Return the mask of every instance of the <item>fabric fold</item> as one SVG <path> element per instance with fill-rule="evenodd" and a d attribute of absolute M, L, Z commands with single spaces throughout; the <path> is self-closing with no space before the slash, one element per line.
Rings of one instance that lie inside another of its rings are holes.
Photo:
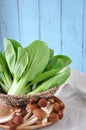
<path fill-rule="evenodd" d="M 59 121 L 52 125 L 45 128 L 39 129 L 41 130 L 45 130 L 43 129 L 50 130 L 55 130 L 53 129 L 62 130 L 85 130 L 86 128 L 86 74 L 83 73 L 75 69 L 71 69 L 71 73 L 70 77 L 66 83 L 62 86 L 59 89 L 59 90 L 54 94 L 62 100 L 65 104 L 64 116 L 62 120 Z"/>

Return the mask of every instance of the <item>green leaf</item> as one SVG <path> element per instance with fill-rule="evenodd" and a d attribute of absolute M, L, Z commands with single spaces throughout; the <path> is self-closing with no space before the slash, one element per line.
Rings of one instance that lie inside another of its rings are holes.
<path fill-rule="evenodd" d="M 10 39 L 4 39 L 5 47 L 5 57 L 7 61 L 8 65 L 9 68 L 12 74 L 13 74 L 15 65 L 17 59 L 17 55 L 18 47 L 22 47 L 21 46 L 17 41 Z"/>
<path fill-rule="evenodd" d="M 36 76 L 32 82 L 32 83 L 36 83 L 44 80 L 49 78 L 53 76 L 61 70 L 67 66 L 71 63 L 71 59 L 68 57 L 64 55 L 55 55 L 57 56 L 53 56 L 49 61 L 48 64 L 43 73 L 40 74 Z"/>
<path fill-rule="evenodd" d="M 45 69 L 45 71 L 52 70 L 52 69 L 56 69 L 60 70 L 68 65 L 72 62 L 70 58 L 68 56 L 64 55 L 57 55 L 53 56 L 49 61 L 48 64 Z"/>
<path fill-rule="evenodd" d="M 14 69 L 14 68 L 16 61 L 16 53 L 14 48 L 11 42 L 12 41 L 10 41 L 6 39 L 4 40 L 5 44 L 5 56 L 10 70 L 13 75 Z"/>
<path fill-rule="evenodd" d="M 41 41 L 37 40 L 38 41 L 35 41 L 27 47 L 27 48 L 29 55 L 29 59 L 30 57 L 29 62 L 29 66 L 27 72 L 28 70 L 28 77 L 29 81 L 32 81 L 36 75 L 42 73 L 47 64 L 49 60 L 49 56 L 50 52 L 48 46 L 46 45 L 47 44 Z"/>
<path fill-rule="evenodd" d="M 50 49 L 50 56 L 48 57 L 52 58 L 54 55 L 54 50 L 52 49 Z"/>
<path fill-rule="evenodd" d="M 14 69 L 14 77 L 17 79 L 19 79 L 25 71 L 26 68 L 28 63 L 28 57 L 29 59 L 28 54 L 28 53 L 26 49 L 22 48 L 19 47 L 18 50 L 18 54 L 16 63 Z"/>
<path fill-rule="evenodd" d="M 48 80 L 43 83 L 39 86 L 33 91 L 28 94 L 35 94 L 40 92 L 45 91 L 49 89 L 57 86 L 57 87 L 61 85 L 67 80 L 70 75 L 70 68 L 69 67 L 67 68 L 62 72 L 54 76 Z"/>
<path fill-rule="evenodd" d="M 0 72 L 0 85 L 3 89 L 7 93 L 10 87 L 12 87 L 10 86 L 11 85 L 11 81 L 10 80 L 8 81 L 7 78 L 5 76 L 4 73 L 2 73 Z M 10 84 L 10 85 L 9 84 Z"/>
<path fill-rule="evenodd" d="M 1 87 L 6 91 L 4 92 L 7 92 L 11 86 L 12 83 L 11 74 L 8 67 L 6 60 L 3 54 L 0 52 L 0 75 Z M 3 87 L 4 87 L 5 88 L 3 88 Z"/>
<path fill-rule="evenodd" d="M 14 48 L 16 53 L 18 52 L 18 47 L 21 47 L 22 48 L 21 44 L 17 41 L 13 39 L 8 39 L 12 44 Z"/>
<path fill-rule="evenodd" d="M 3 60 L 0 52 L 0 72 L 3 72 L 3 62 L 2 64 Z"/>
<path fill-rule="evenodd" d="M 47 71 L 37 75 L 34 79 L 33 78 L 32 84 L 39 82 L 40 82 L 49 78 L 55 75 L 57 71 L 57 69 L 52 69 L 54 70 Z"/>
<path fill-rule="evenodd" d="M 7 92 L 8 90 L 6 86 L 5 86 L 3 82 L 0 81 L 0 91 L 2 87 L 3 90 L 5 91 L 3 92 Z M 0 92 L 1 94 L 1 91 Z"/>
<path fill-rule="evenodd" d="M 4 56 L 0 51 L 0 72 L 4 72 L 9 70 L 7 70 L 8 68 L 5 57 Z"/>

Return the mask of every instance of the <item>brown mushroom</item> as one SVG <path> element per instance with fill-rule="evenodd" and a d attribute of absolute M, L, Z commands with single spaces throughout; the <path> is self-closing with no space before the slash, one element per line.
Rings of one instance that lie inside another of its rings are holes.
<path fill-rule="evenodd" d="M 48 118 L 49 121 L 51 122 L 55 122 L 59 120 L 59 115 L 57 113 L 51 112 Z"/>
<path fill-rule="evenodd" d="M 55 96 L 50 97 L 55 100 L 55 102 L 61 103 L 62 101 L 58 98 Z"/>
<path fill-rule="evenodd" d="M 38 101 L 38 105 L 41 107 L 46 107 L 48 103 L 48 101 L 44 98 L 43 98 Z"/>
<path fill-rule="evenodd" d="M 63 111 L 61 109 L 58 113 L 59 117 L 59 119 L 62 119 L 63 117 Z"/>
<path fill-rule="evenodd" d="M 45 111 L 39 108 L 37 108 L 33 110 L 33 114 L 39 119 L 43 119 L 46 115 Z"/>
<path fill-rule="evenodd" d="M 38 99 L 39 98 L 33 97 L 31 98 L 30 99 L 30 103 L 37 103 Z"/>
<path fill-rule="evenodd" d="M 65 107 L 65 105 L 62 101 L 60 104 L 61 109 L 64 109 Z"/>
<path fill-rule="evenodd" d="M 9 130 L 16 130 L 17 125 L 12 122 L 12 120 L 8 123 L 9 127 Z"/>
<path fill-rule="evenodd" d="M 47 100 L 52 104 L 54 104 L 55 101 L 53 97 L 52 99 L 51 97 Z"/>
<path fill-rule="evenodd" d="M 33 103 L 28 103 L 27 106 L 28 109 L 33 110 L 33 109 L 38 108 L 38 105 L 34 103 L 32 104 Z"/>
<path fill-rule="evenodd" d="M 54 111 L 57 112 L 58 112 L 60 108 L 60 104 L 56 102 L 55 101 L 53 108 Z"/>
<path fill-rule="evenodd" d="M 13 123 L 17 125 L 18 125 L 22 124 L 24 120 L 22 116 L 20 114 L 19 116 L 15 116 L 13 119 Z"/>

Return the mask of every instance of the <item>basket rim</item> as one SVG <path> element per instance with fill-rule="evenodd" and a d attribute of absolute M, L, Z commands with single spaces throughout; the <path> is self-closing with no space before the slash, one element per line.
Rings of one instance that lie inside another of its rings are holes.
<path fill-rule="evenodd" d="M 16 130 L 31 130 L 39 128 L 41 128 L 54 124 L 54 122 L 48 122 L 44 124 L 42 124 L 34 125 L 22 127 L 23 126 L 17 126 Z M 7 125 L 0 125 L 0 128 L 3 128 L 7 130 L 8 128 L 9 130 L 9 126 Z"/>
<path fill-rule="evenodd" d="M 4 101 L 7 105 L 18 106 L 20 106 L 24 104 L 28 104 L 26 103 L 28 102 L 30 98 L 34 97 L 41 98 L 48 98 L 54 95 L 58 88 L 56 87 L 49 89 L 46 91 L 39 93 L 35 94 L 21 95 L 16 96 L 14 95 L 9 95 L 3 94 L 1 93 L 0 95 L 0 99 Z"/>

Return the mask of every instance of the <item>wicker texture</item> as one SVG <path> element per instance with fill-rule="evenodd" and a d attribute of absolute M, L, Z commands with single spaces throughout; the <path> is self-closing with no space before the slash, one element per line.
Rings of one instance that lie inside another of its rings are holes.
<path fill-rule="evenodd" d="M 16 96 L 12 95 L 0 94 L 0 99 L 4 101 L 7 105 L 17 106 L 21 106 L 25 105 L 30 101 L 28 100 L 32 97 L 38 97 L 38 98 L 42 97 L 46 97 L 47 98 L 51 96 L 57 91 L 57 87 L 54 87 L 54 88 L 47 90 L 47 91 L 36 94 L 30 95 L 26 95 Z"/>

